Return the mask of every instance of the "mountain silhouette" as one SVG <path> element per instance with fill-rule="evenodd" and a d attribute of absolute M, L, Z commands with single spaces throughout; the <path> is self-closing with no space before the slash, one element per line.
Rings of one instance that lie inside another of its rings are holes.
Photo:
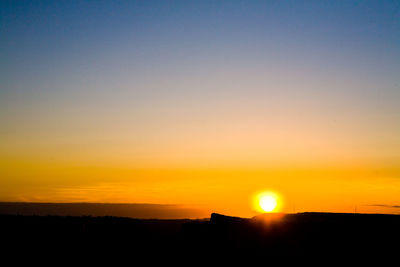
<path fill-rule="evenodd" d="M 166 261 L 172 258 L 188 263 L 194 262 L 194 259 L 203 260 L 215 258 L 232 260 L 237 258 L 263 261 L 263 259 L 278 260 L 317 258 L 331 259 L 368 257 L 372 255 L 386 259 L 398 254 L 400 235 L 400 216 L 396 215 L 317 213 L 279 214 L 264 214 L 250 218 L 242 218 L 213 213 L 208 220 L 171 220 L 137 219 L 117 217 L 63 216 L 38 216 L 0 215 L 0 232 L 3 244 L 7 244 L 7 249 L 3 251 L 4 255 L 10 255 L 16 251 L 21 255 L 50 255 L 65 259 L 80 257 L 97 261 L 103 257 L 115 259 L 134 259 L 145 258 L 149 263 L 163 259 Z"/>

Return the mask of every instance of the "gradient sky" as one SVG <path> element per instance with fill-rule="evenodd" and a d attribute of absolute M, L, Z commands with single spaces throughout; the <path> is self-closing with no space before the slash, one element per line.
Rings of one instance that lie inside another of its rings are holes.
<path fill-rule="evenodd" d="M 360 212 L 399 213 L 400 195 L 400 1 L 0 1 L 0 201 L 79 202 L 108 202 L 178 204 L 241 216 L 250 216 L 255 212 L 249 203 L 252 196 L 263 189 L 274 190 L 283 197 L 283 212 L 304 211 Z"/>

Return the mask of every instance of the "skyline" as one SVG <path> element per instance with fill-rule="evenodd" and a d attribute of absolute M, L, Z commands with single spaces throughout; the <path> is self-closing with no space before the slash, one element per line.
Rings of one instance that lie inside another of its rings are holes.
<path fill-rule="evenodd" d="M 282 196 L 282 212 L 305 211 L 354 212 L 355 206 L 361 212 L 400 213 L 400 163 L 400 3 L 396 1 L 171 1 L 39 1 L 2 1 L 0 8 L 0 201 L 147 203 L 188 206 L 240 216 L 250 216 L 257 213 L 251 206 L 251 198 L 260 191 L 271 190 Z"/>

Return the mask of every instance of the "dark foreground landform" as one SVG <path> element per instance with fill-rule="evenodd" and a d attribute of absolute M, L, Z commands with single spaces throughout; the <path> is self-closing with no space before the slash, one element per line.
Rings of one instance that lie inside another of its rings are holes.
<path fill-rule="evenodd" d="M 107 216 L 146 219 L 158 218 L 159 219 L 201 218 L 208 217 L 209 213 L 208 212 L 192 208 L 185 207 L 181 205 L 150 204 L 136 203 L 45 203 L 23 202 L 0 202 L 0 214 L 19 215 L 33 215 L 46 216 L 50 214 L 60 216 L 91 216 L 102 217 Z"/>
<path fill-rule="evenodd" d="M 314 213 L 284 214 L 265 214 L 248 219 L 212 214 L 210 219 L 198 220 L 152 220 L 111 217 L 36 216 L 0 215 L 1 244 L 6 245 L 7 250 L 2 250 L 4 254 L 18 252 L 21 259 L 30 254 L 37 258 L 55 256 L 64 260 L 84 256 L 97 260 L 107 257 L 130 259 L 134 260 L 146 256 L 148 261 L 163 259 L 169 257 L 183 258 L 197 261 L 204 258 L 217 256 L 232 260 L 236 257 L 256 259 L 287 259 L 299 257 L 324 257 L 328 259 L 346 256 L 365 259 L 371 256 L 387 257 L 395 257 L 399 256 L 400 232 L 400 215 L 393 215 Z"/>

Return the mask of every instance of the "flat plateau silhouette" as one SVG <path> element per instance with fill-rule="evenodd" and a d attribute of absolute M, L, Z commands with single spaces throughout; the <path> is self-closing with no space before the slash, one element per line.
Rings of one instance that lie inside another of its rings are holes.
<path fill-rule="evenodd" d="M 106 258 L 113 261 L 122 259 L 135 262 L 145 259 L 148 264 L 157 261 L 180 260 L 190 264 L 204 260 L 206 262 L 217 257 L 225 261 L 235 261 L 235 259 L 255 260 L 259 262 L 278 260 L 282 261 L 304 259 L 330 261 L 349 257 L 365 260 L 372 257 L 385 259 L 398 256 L 400 237 L 400 215 L 316 213 L 280 214 L 264 214 L 251 218 L 239 218 L 213 213 L 209 219 L 197 220 L 182 219 L 174 220 L 139 219 L 117 217 L 61 216 L 40 216 L 0 215 L 0 233 L 2 244 L 6 245 L 2 255 L 10 255 L 17 252 L 20 258 L 45 259 L 56 256 L 57 262 L 84 258 L 91 261 L 102 261 Z"/>

